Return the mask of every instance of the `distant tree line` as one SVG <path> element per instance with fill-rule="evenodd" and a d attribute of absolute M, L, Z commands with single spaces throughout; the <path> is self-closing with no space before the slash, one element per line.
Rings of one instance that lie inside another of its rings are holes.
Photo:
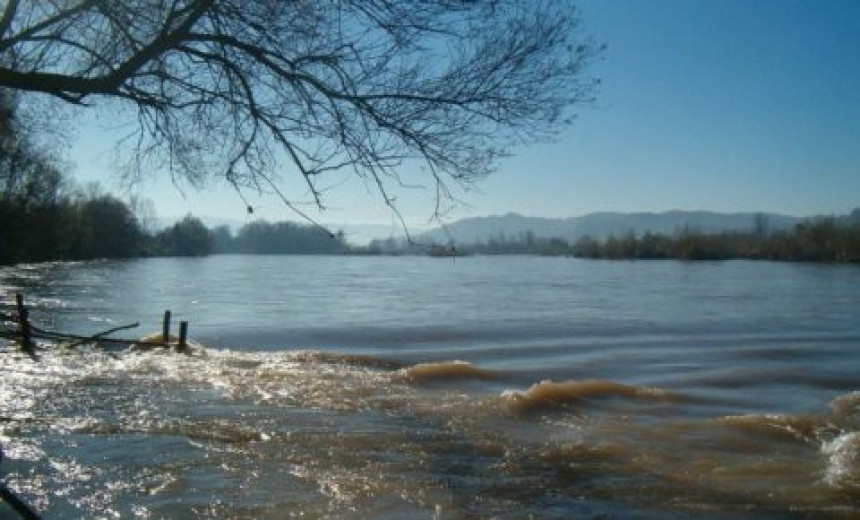
<path fill-rule="evenodd" d="M 213 242 L 213 252 L 222 253 L 275 255 L 292 254 L 350 254 L 361 252 L 361 248 L 355 248 L 347 243 L 342 232 L 332 234 L 316 226 L 299 224 L 292 222 L 277 222 L 255 221 L 242 226 L 234 236 L 227 226 L 220 226 L 211 231 Z"/>
<path fill-rule="evenodd" d="M 445 254 L 530 254 L 589 258 L 718 260 L 735 258 L 819 262 L 860 262 L 860 209 L 845 217 L 816 219 L 797 225 L 794 229 L 769 232 L 766 219 L 757 219 L 751 231 L 708 234 L 686 229 L 671 235 L 649 233 L 639 236 L 633 233 L 601 240 L 585 237 L 572 243 L 560 238 L 542 238 L 530 232 L 508 236 L 501 234 L 484 242 L 462 245 L 410 242 L 396 239 L 376 240 L 366 247 L 354 247 L 346 242 L 342 233 L 332 235 L 317 227 L 286 222 L 272 223 L 258 221 L 244 225 L 235 235 L 224 226 L 210 230 L 198 219 L 190 215 L 164 230 L 153 229 L 151 203 L 135 199 L 126 202 L 104 193 L 96 186 L 78 187 L 64 174 L 60 162 L 37 142 L 32 131 L 16 117 L 16 99 L 0 88 L 0 265 L 30 262 L 149 256 L 191 256 L 218 253 L 258 254 Z"/>
<path fill-rule="evenodd" d="M 777 231 L 770 233 L 742 232 L 726 232 L 710 234 L 684 230 L 672 236 L 649 233 L 639 236 L 629 234 L 600 241 L 585 237 L 571 245 L 571 256 L 583 258 L 625 259 L 662 259 L 707 260 L 744 259 L 808 262 L 860 263 L 860 221 L 860 210 L 855 210 L 849 220 L 854 223 L 841 223 L 835 218 L 820 219 L 797 225 L 794 229 Z"/>
<path fill-rule="evenodd" d="M 331 254 L 352 252 L 341 233 L 333 236 L 315 227 L 283 222 L 279 223 L 253 222 L 241 228 L 235 238 L 226 227 L 210 230 L 197 218 L 190 215 L 163 230 L 154 230 L 152 203 L 134 198 L 126 202 L 103 192 L 96 184 L 78 188 L 65 173 L 60 162 L 37 142 L 32 131 L 16 116 L 17 100 L 7 91 L 0 90 L 0 265 L 61 260 L 84 260 L 100 258 L 127 258 L 145 256 L 193 256 L 224 252 L 258 254 L 322 253 Z"/>
<path fill-rule="evenodd" d="M 16 117 L 17 101 L 8 91 L 0 91 L 0 264 L 62 260 L 135 256 L 140 253 L 141 229 L 129 206 L 115 198 L 104 194 L 94 187 L 83 189 L 75 187 L 64 174 L 58 160 L 34 138 L 34 131 Z"/>
<path fill-rule="evenodd" d="M 446 250 L 453 256 L 473 254 L 494 255 L 523 254 L 601 259 L 657 259 L 712 260 L 741 259 L 818 262 L 860 263 L 860 209 L 856 209 L 850 215 L 838 218 L 818 218 L 799 224 L 792 229 L 769 232 L 766 220 L 758 217 L 749 231 L 730 231 L 718 233 L 705 233 L 687 228 L 670 235 L 655 233 L 636 234 L 632 232 L 619 236 L 613 236 L 602 240 L 587 236 L 571 242 L 561 238 L 540 237 L 531 232 L 509 235 L 501 233 L 484 241 L 469 244 L 409 242 L 392 238 L 372 241 L 366 251 L 372 254 L 430 254 L 436 256 L 446 256 L 435 252 Z"/>
<path fill-rule="evenodd" d="M 536 236 L 533 232 L 529 231 L 519 234 L 510 234 L 500 233 L 484 242 L 476 242 L 468 244 L 457 244 L 452 240 L 447 243 L 420 240 L 414 241 L 392 238 L 372 240 L 365 250 L 370 254 L 400 255 L 409 254 L 416 255 L 447 256 L 446 251 L 450 256 L 479 254 L 484 255 L 522 255 L 526 254 L 548 256 L 563 256 L 571 254 L 571 246 L 569 242 L 560 238 L 547 238 Z"/>

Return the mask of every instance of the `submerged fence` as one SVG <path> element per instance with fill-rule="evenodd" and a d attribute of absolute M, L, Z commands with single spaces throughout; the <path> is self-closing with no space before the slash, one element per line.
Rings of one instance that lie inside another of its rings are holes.
<path fill-rule="evenodd" d="M 31 322 L 29 309 L 25 303 L 23 294 L 15 293 L 14 313 L 0 312 L 0 319 L 4 324 L 0 329 L 0 338 L 10 339 L 18 344 L 21 350 L 35 359 L 37 358 L 37 346 L 35 340 L 47 340 L 69 349 L 86 344 L 121 346 L 144 348 L 174 348 L 179 352 L 188 353 L 188 321 L 180 321 L 179 337 L 173 337 L 170 333 L 172 314 L 170 310 L 166 310 L 163 316 L 161 336 L 152 336 L 141 339 L 127 339 L 108 337 L 113 333 L 138 327 L 139 322 L 122 325 L 87 336 L 47 330 L 36 326 Z M 12 329 L 5 324 L 13 324 Z"/>
<path fill-rule="evenodd" d="M 14 305 L 0 306 L 0 337 L 11 340 L 19 345 L 21 350 L 35 360 L 38 360 L 36 340 L 46 340 L 60 347 L 71 348 L 85 344 L 123 346 L 142 348 L 174 348 L 178 352 L 188 353 L 188 321 L 181 321 L 178 338 L 170 336 L 171 311 L 165 310 L 162 325 L 162 334 L 140 339 L 124 339 L 109 337 L 113 333 L 138 327 L 138 322 L 119 326 L 87 336 L 46 330 L 34 325 L 30 319 L 30 310 L 25 303 L 24 294 L 16 293 Z M 40 520 L 39 514 L 2 481 L 0 481 L 0 502 L 5 502 L 22 518 L 29 520 Z M 0 447 L 0 461 L 2 461 L 2 447 Z"/>

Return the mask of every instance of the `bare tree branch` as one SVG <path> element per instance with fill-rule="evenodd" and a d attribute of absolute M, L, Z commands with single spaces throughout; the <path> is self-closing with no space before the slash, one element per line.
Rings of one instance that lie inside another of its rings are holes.
<path fill-rule="evenodd" d="M 2 38 L 9 29 L 13 20 L 16 15 L 19 3 L 19 0 L 8 0 L 1 19 L 0 20 L 0 38 Z"/>
<path fill-rule="evenodd" d="M 444 200 L 453 200 L 451 185 L 468 186 L 492 172 L 495 160 L 508 154 L 510 146 L 550 138 L 571 121 L 573 107 L 590 100 L 596 83 L 582 72 L 601 47 L 578 36 L 576 12 L 569 0 L 551 2 L 438 0 L 320 0 L 313 2 L 270 0 L 82 0 L 75 2 L 10 0 L 0 18 L 0 88 L 47 94 L 71 103 L 97 105 L 110 98 L 137 109 L 139 128 L 125 143 L 130 147 L 128 170 L 133 177 L 154 169 L 198 185 L 220 177 L 238 188 L 271 189 L 289 205 L 305 195 L 284 193 L 279 181 L 286 166 L 304 178 L 307 193 L 319 208 L 325 208 L 318 180 L 327 173 L 346 170 L 374 184 L 384 203 L 397 210 L 389 185 L 401 186 L 400 171 L 409 161 L 422 161 L 434 186 L 437 214 Z"/>

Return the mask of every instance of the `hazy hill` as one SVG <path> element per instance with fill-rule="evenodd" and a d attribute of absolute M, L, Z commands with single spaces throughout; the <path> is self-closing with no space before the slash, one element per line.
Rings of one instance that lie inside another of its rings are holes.
<path fill-rule="evenodd" d="M 525 216 L 514 213 L 496 216 L 464 218 L 447 225 L 444 230 L 436 229 L 420 235 L 422 240 L 444 243 L 452 239 L 458 243 L 484 242 L 491 238 L 501 236 L 516 237 L 530 231 L 535 237 L 558 238 L 574 241 L 586 235 L 599 239 L 626 234 L 631 231 L 639 235 L 649 232 L 672 234 L 685 228 L 706 233 L 737 230 L 749 231 L 755 229 L 758 215 L 762 215 L 768 231 L 789 228 L 806 219 L 776 214 L 738 213 L 729 214 L 703 211 L 671 211 L 662 213 L 623 213 L 605 212 L 593 213 L 578 217 L 559 219 Z"/>

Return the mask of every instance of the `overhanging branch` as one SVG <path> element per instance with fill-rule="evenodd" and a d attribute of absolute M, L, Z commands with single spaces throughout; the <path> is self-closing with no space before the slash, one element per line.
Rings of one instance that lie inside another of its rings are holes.
<path fill-rule="evenodd" d="M 400 185 L 400 167 L 413 158 L 423 162 L 439 198 L 453 198 L 450 186 L 466 186 L 490 172 L 493 160 L 506 154 L 506 145 L 549 137 L 567 124 L 569 108 L 589 99 L 594 83 L 581 77 L 583 68 L 600 49 L 589 41 L 576 41 L 576 13 L 569 1 L 525 3 L 520 0 L 499 0 L 489 3 L 440 0 L 285 2 L 281 0 L 174 0 L 166 2 L 127 0 L 40 4 L 35 0 L 9 0 L 0 17 L 0 87 L 26 92 L 42 92 L 72 103 L 96 105 L 103 98 L 115 98 L 138 110 L 140 126 L 130 153 L 138 171 L 163 169 L 172 177 L 199 181 L 219 175 L 234 183 L 270 186 L 286 163 L 304 179 L 318 207 L 324 207 L 317 180 L 324 173 L 346 168 L 373 184 L 386 205 L 396 206 L 387 184 Z"/>

